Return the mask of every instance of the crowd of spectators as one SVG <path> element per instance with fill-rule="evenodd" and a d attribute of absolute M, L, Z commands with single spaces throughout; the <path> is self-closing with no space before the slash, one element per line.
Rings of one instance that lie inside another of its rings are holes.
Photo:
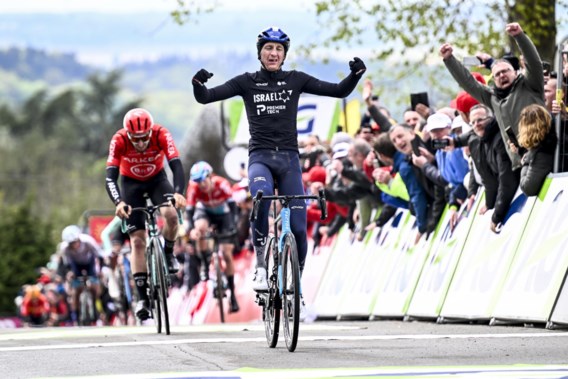
<path fill-rule="evenodd" d="M 498 60 L 483 52 L 476 53 L 479 65 L 467 68 L 454 54 L 452 44 L 446 43 L 440 47 L 440 54 L 446 67 L 462 89 L 451 102 L 437 109 L 429 104 L 417 103 L 405 110 L 399 118 L 381 104 L 369 79 L 365 82 L 361 97 L 365 106 L 360 127 L 353 138 L 340 130 L 328 141 L 320 141 L 315 135 L 302 139 L 299 144 L 304 150 L 304 180 L 307 190 L 314 193 L 322 187 L 333 210 L 326 221 L 320 222 L 314 217 L 308 218 L 314 223 L 313 236 L 316 243 L 324 236 L 334 235 L 342 224 L 348 224 L 355 238 L 363 239 L 368 230 L 385 224 L 397 208 L 408 208 L 416 217 L 418 232 L 416 242 L 433 232 L 445 207 L 449 206 L 451 227 L 455 227 L 458 220 L 457 212 L 464 203 L 470 209 L 480 186 L 485 189 L 486 197 L 478 212 L 493 211 L 489 228 L 496 233 L 500 232 L 512 200 L 519 189 L 527 196 L 537 196 L 546 177 L 554 169 L 556 150 L 560 157 L 556 162 L 559 171 L 568 171 L 564 130 L 568 119 L 567 111 L 566 78 L 568 74 L 567 51 L 563 61 L 564 92 L 562 98 L 557 98 L 557 75 L 547 62 L 542 62 L 537 49 L 518 23 L 510 23 L 504 31 L 516 41 L 522 55 L 518 58 L 509 53 Z M 561 118 L 560 145 L 555 126 L 557 115 Z"/>

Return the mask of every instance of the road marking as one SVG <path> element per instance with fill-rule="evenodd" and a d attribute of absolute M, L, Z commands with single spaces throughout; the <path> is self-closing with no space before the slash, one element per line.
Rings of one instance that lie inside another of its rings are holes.
<path fill-rule="evenodd" d="M 202 379 L 207 378 L 256 379 L 264 379 L 268 377 L 272 379 L 316 379 L 359 378 L 363 377 L 372 378 L 390 378 L 395 377 L 399 379 L 408 378 L 433 379 L 437 378 L 460 379 L 490 379 L 511 378 L 542 379 L 565 378 L 568 371 L 568 365 L 512 365 L 508 366 L 481 366 L 433 367 L 377 367 L 355 368 L 297 369 L 270 370 L 247 368 L 232 371 L 182 372 L 156 373 L 125 375 L 110 375 L 82 377 L 82 379 L 119 379 L 129 378 L 133 379 L 166 378 Z"/>
<path fill-rule="evenodd" d="M 52 328 L 48 330 L 44 329 L 16 329 L 10 332 L 0 334 L 0 341 L 31 340 L 59 338 L 70 338 L 100 336 L 115 336 L 139 334 L 157 335 L 155 326 L 143 326 L 95 327 L 66 327 Z M 249 331 L 259 332 L 264 330 L 264 324 L 209 324 L 205 325 L 195 325 L 175 326 L 171 328 L 172 335 L 176 335 L 188 333 L 238 332 Z M 332 331 L 364 329 L 363 327 L 322 324 L 302 324 L 302 330 L 309 331 Z"/>
<path fill-rule="evenodd" d="M 256 337 L 230 338 L 224 337 L 222 338 L 198 338 L 154 340 L 150 341 L 114 342 L 95 342 L 57 345 L 15 346 L 11 347 L 0 347 L 0 352 L 32 351 L 47 350 L 76 349 L 116 347 L 139 346 L 188 344 L 209 343 L 234 343 L 257 342 L 266 342 L 265 337 Z M 478 339 L 511 338 L 515 339 L 526 338 L 542 338 L 561 337 L 568 338 L 568 333 L 560 332 L 542 333 L 517 333 L 495 334 L 457 334 L 435 335 L 374 335 L 352 336 L 331 335 L 325 336 L 303 336 L 298 339 L 301 341 L 324 341 L 339 340 L 343 341 L 376 340 L 427 340 L 450 339 Z"/>

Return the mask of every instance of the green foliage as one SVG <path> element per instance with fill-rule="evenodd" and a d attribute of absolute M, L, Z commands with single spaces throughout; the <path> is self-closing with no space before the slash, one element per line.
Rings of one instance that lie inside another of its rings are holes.
<path fill-rule="evenodd" d="M 177 0 L 177 8 L 170 13 L 174 21 L 180 25 L 184 24 L 191 21 L 196 21 L 195 17 L 202 13 L 208 13 L 213 11 L 219 4 L 218 0 L 210 1 L 209 0 L 205 6 L 199 5 L 200 1 L 198 0 Z"/>
<path fill-rule="evenodd" d="M 129 109 L 140 106 L 138 98 L 119 103 L 121 72 L 113 71 L 107 74 L 92 74 L 85 85 L 77 88 L 70 87 L 62 91 L 51 93 L 44 89 L 36 92 L 18 106 L 3 104 L 0 109 L 0 208 L 2 216 L 0 220 L 0 283 L 0 311 L 12 311 L 15 292 L 24 284 L 32 282 L 35 278 L 34 268 L 45 265 L 62 228 L 66 225 L 81 222 L 80 217 L 87 210 L 108 209 L 111 204 L 104 188 L 106 155 L 111 137 L 121 127 L 124 113 Z M 7 273 L 9 266 L 15 270 Z"/>
<path fill-rule="evenodd" d="M 0 204 L 0 212 L 2 216 L 0 220 L 0 278 L 0 314 L 7 315 L 15 314 L 14 299 L 23 284 L 34 283 L 38 276 L 36 269 L 45 265 L 55 250 L 56 245 L 52 236 L 53 229 L 51 224 L 41 220 L 32 205 L 37 200 L 29 197 L 26 202 L 16 205 L 9 206 Z"/>

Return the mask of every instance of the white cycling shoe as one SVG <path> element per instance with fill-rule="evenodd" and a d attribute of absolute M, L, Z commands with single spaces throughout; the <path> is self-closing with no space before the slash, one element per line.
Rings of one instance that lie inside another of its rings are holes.
<path fill-rule="evenodd" d="M 268 291 L 267 274 L 267 273 L 266 269 L 262 267 L 258 267 L 255 272 L 255 276 L 253 280 L 253 289 L 258 292 L 264 292 Z"/>

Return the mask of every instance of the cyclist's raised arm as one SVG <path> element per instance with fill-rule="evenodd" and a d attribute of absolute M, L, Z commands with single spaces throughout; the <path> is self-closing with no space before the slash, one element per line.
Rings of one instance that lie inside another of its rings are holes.
<path fill-rule="evenodd" d="M 302 90 L 304 92 L 313 94 L 340 98 L 347 97 L 355 88 L 366 69 L 363 61 L 358 58 L 354 58 L 354 60 L 349 62 L 350 70 L 351 70 L 350 74 L 339 83 L 332 83 L 320 80 L 305 74 L 308 78 Z"/>
<path fill-rule="evenodd" d="M 232 79 L 221 85 L 208 89 L 204 84 L 208 78 L 203 83 L 204 75 L 199 80 L 198 75 L 204 71 L 208 72 L 202 69 L 194 77 L 192 81 L 194 94 L 195 98 L 199 103 L 204 104 L 227 99 L 242 94 L 241 87 L 237 82 L 244 80 L 244 74 Z"/>

